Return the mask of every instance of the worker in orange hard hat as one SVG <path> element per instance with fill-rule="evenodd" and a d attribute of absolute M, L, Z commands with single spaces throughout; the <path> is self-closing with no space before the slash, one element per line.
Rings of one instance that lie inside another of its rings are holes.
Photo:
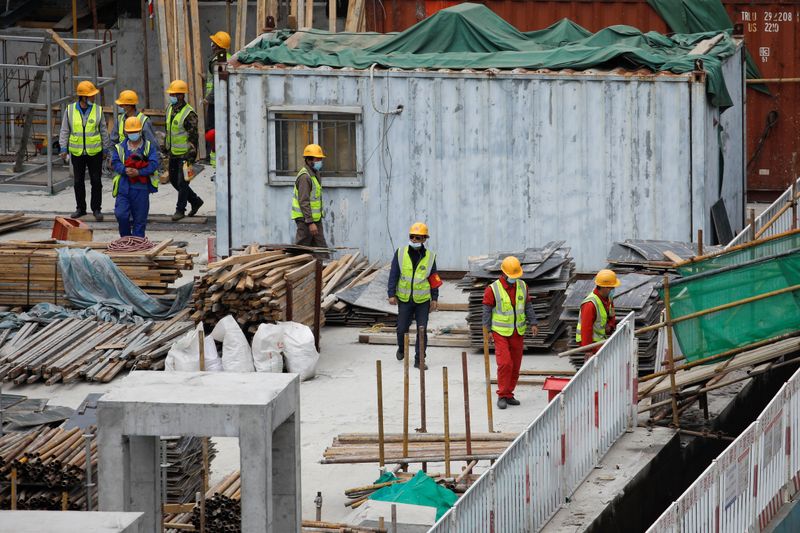
<path fill-rule="evenodd" d="M 230 59 L 231 55 L 229 52 L 231 44 L 231 37 L 226 31 L 219 31 L 209 36 L 211 43 L 211 54 L 208 63 L 208 69 L 206 76 L 204 103 L 206 113 L 205 126 L 207 130 L 215 128 L 214 74 L 216 64 L 225 63 Z M 206 145 L 212 167 L 216 166 L 216 156 L 213 144 L 207 142 Z"/>
<path fill-rule="evenodd" d="M 429 312 L 438 310 L 438 288 L 443 284 L 437 272 L 435 254 L 424 247 L 429 235 L 427 224 L 416 222 L 410 227 L 408 244 L 399 248 L 393 257 L 388 282 L 388 300 L 390 304 L 399 306 L 396 331 L 398 348 L 396 354 L 398 360 L 404 359 L 404 338 L 410 327 L 412 320 L 416 322 L 417 328 L 425 327 L 425 347 L 427 347 L 427 328 Z M 425 362 L 426 354 L 420 352 L 418 334 L 415 344 L 415 360 L 414 367 L 418 368 L 422 364 L 424 369 L 428 368 Z"/>
<path fill-rule="evenodd" d="M 191 188 L 189 183 L 194 176 L 192 167 L 197 157 L 198 141 L 199 137 L 198 128 L 198 118 L 195 111 L 186 100 L 188 89 L 187 83 L 182 80 L 173 80 L 167 90 L 169 97 L 169 106 L 166 112 L 166 136 L 165 145 L 170 183 L 178 192 L 178 198 L 175 212 L 172 217 L 173 221 L 182 220 L 186 215 L 187 202 L 191 207 L 188 216 L 194 216 L 204 202 Z M 183 168 L 186 162 L 189 174 L 185 177 Z"/>
<path fill-rule="evenodd" d="M 580 308 L 576 334 L 576 341 L 581 347 L 606 340 L 616 329 L 617 322 L 613 302 L 613 293 L 615 288 L 620 286 L 621 282 L 613 271 L 609 269 L 603 269 L 598 272 L 594 279 L 595 287 L 584 299 Z M 587 360 L 598 351 L 599 347 L 589 350 L 584 354 Z"/>
<path fill-rule="evenodd" d="M 157 147 L 158 143 L 151 120 L 142 112 L 137 112 L 138 96 L 136 92 L 132 90 L 122 90 L 115 102 L 121 109 L 115 115 L 115 125 L 111 133 L 111 141 L 115 145 L 125 140 L 125 130 L 124 126 L 126 119 L 134 116 L 137 117 L 143 126 L 142 131 L 142 135 L 144 139 L 150 142 L 153 147 Z"/>
<path fill-rule="evenodd" d="M 324 235 L 322 220 L 324 216 L 323 193 L 320 174 L 323 167 L 323 161 L 326 157 L 321 147 L 317 144 L 309 144 L 304 148 L 303 155 L 304 165 L 297 173 L 293 195 L 291 213 L 291 217 L 297 225 L 295 244 L 320 247 L 327 247 Z"/>
<path fill-rule="evenodd" d="M 90 207 L 97 221 L 102 221 L 102 188 L 101 179 L 104 156 L 110 156 L 111 143 L 101 107 L 93 101 L 99 91 L 92 82 L 86 80 L 78 83 L 76 88 L 77 102 L 67 105 L 64 112 L 59 138 L 61 158 L 66 161 L 68 153 L 73 167 L 76 210 L 72 213 L 71 218 L 80 218 L 86 214 L 86 202 L 85 179 L 87 168 L 90 177 L 91 191 Z"/>
<path fill-rule="evenodd" d="M 533 336 L 538 335 L 538 323 L 526 283 L 522 278 L 523 269 L 518 257 L 508 256 L 501 263 L 501 275 L 498 279 L 485 288 L 483 300 L 483 327 L 490 331 L 494 342 L 497 367 L 498 399 L 497 404 L 500 409 L 504 409 L 509 405 L 515 406 L 521 404 L 515 397 L 514 392 L 518 381 L 524 346 L 524 339 L 529 327 Z"/>

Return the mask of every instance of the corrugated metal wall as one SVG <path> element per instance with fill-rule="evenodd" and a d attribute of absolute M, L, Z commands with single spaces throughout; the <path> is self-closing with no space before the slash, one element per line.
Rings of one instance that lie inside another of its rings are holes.
<path fill-rule="evenodd" d="M 710 207 L 719 197 L 717 137 L 715 127 L 719 112 L 707 104 L 704 83 L 689 76 L 659 75 L 626 76 L 605 74 L 523 74 L 375 72 L 374 88 L 380 109 L 405 108 L 397 117 L 383 117 L 372 108 L 370 74 L 362 72 L 241 68 L 230 73 L 231 230 L 234 247 L 250 242 L 291 242 L 295 227 L 289 216 L 292 187 L 267 185 L 269 105 L 332 105 L 363 107 L 364 146 L 360 148 L 366 186 L 357 188 L 327 187 L 325 193 L 328 244 L 361 248 L 371 259 L 389 260 L 395 247 L 406 243 L 408 226 L 417 219 L 429 223 L 440 269 L 463 269 L 470 255 L 542 245 L 551 240 L 567 240 L 582 271 L 602 267 L 611 242 L 627 238 L 691 240 L 697 228 L 710 229 Z M 217 220 L 219 253 L 228 253 L 227 134 L 223 118 L 227 104 L 222 90 L 217 92 L 218 136 Z M 735 228 L 741 227 L 741 164 L 737 172 L 732 155 L 726 154 L 725 198 Z M 741 138 L 741 105 L 724 113 L 733 139 Z M 741 60 L 732 57 L 729 75 L 741 79 Z"/>

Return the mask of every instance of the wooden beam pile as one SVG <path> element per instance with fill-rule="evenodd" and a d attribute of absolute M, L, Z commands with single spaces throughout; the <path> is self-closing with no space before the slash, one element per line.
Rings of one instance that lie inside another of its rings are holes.
<path fill-rule="evenodd" d="M 196 281 L 193 294 L 194 308 L 193 320 L 202 322 L 211 327 L 228 314 L 233 315 L 246 333 L 254 334 L 259 324 L 288 320 L 293 320 L 314 328 L 314 319 L 318 314 L 316 272 L 317 274 L 317 260 L 309 254 L 292 255 L 283 250 L 262 250 L 258 245 L 250 245 L 244 252 L 210 264 L 200 279 Z"/>
<path fill-rule="evenodd" d="M 40 220 L 35 217 L 27 217 L 22 212 L 4 215 L 0 215 L 0 234 L 2 234 L 22 229 L 37 224 Z"/>
<path fill-rule="evenodd" d="M 139 325 L 118 324 L 103 322 L 93 318 L 84 319 L 70 318 L 54 320 L 45 326 L 34 322 L 26 324 L 12 337 L 0 337 L 0 379 L 18 384 L 43 381 L 48 385 L 74 382 L 78 380 L 108 382 L 124 370 L 131 368 L 157 370 L 163 369 L 166 355 L 173 340 L 194 328 L 194 323 L 183 321 L 189 311 L 185 311 L 168 321 L 149 321 Z"/>
<path fill-rule="evenodd" d="M 381 310 L 362 306 L 354 303 L 358 298 L 381 273 L 387 267 L 379 262 L 370 263 L 366 258 L 359 258 L 359 251 L 352 255 L 348 254 L 328 264 L 323 272 L 323 280 L 324 286 L 323 293 L 322 308 L 325 313 L 326 324 L 331 325 L 356 326 L 363 327 L 377 324 L 392 325 L 396 324 L 396 314 L 391 314 Z"/>
<path fill-rule="evenodd" d="M 108 243 L 94 242 L 73 242 L 66 244 L 53 241 L 0 241 L 0 305 L 34 305 L 38 303 L 64 304 L 66 300 L 63 283 L 63 278 L 58 265 L 57 249 L 66 247 L 77 248 L 88 248 L 107 254 L 126 276 L 145 292 L 152 295 L 166 295 L 175 292 L 170 287 L 185 271 L 193 269 L 193 255 L 184 248 L 170 245 L 170 241 L 164 241 L 153 249 L 143 252 L 107 252 Z"/>

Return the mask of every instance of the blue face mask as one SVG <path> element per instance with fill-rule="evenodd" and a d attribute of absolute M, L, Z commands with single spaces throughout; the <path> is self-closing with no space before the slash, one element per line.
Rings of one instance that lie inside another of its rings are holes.
<path fill-rule="evenodd" d="M 178 97 L 173 95 L 170 95 L 169 98 L 170 103 L 173 104 L 173 105 L 178 103 Z"/>
<path fill-rule="evenodd" d="M 136 132 L 132 133 L 128 133 L 127 136 L 130 140 L 135 142 L 140 140 L 141 136 L 141 132 Z"/>
<path fill-rule="evenodd" d="M 609 299 L 611 299 L 613 298 L 615 294 L 615 290 L 613 289 L 611 289 L 609 293 Z"/>
<path fill-rule="evenodd" d="M 321 170 L 323 167 L 323 162 L 321 161 L 317 161 L 313 163 L 313 168 L 317 171 L 321 171 Z"/>

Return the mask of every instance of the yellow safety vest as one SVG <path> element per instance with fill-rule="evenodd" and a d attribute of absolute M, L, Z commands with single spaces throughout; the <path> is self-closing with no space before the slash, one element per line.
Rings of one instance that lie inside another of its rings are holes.
<path fill-rule="evenodd" d="M 205 86 L 205 96 L 207 96 L 213 89 L 214 80 L 214 76 L 213 72 L 209 69 Z M 231 54 L 226 52 L 226 60 L 230 60 Z M 209 103 L 213 106 L 213 101 Z"/>
<path fill-rule="evenodd" d="M 429 280 L 430 271 L 429 264 L 432 265 L 436 256 L 427 249 L 414 270 L 412 261 L 408 252 L 409 246 L 398 248 L 397 255 L 398 261 L 400 268 L 400 277 L 397 284 L 396 293 L 396 297 L 402 302 L 406 303 L 413 297 L 414 302 L 420 304 L 431 300 L 431 288 Z"/>
<path fill-rule="evenodd" d="M 322 186 L 316 176 L 310 173 L 307 168 L 303 167 L 298 173 L 296 178 L 293 195 L 291 217 L 293 219 L 303 219 L 304 217 L 301 209 L 298 195 L 297 180 L 304 174 L 309 176 L 312 181 L 312 188 L 310 194 L 310 206 L 312 213 L 312 222 L 319 222 L 324 216 L 322 197 Z"/>
<path fill-rule="evenodd" d="M 118 129 L 119 141 L 120 143 L 127 139 L 127 137 L 124 132 L 124 123 L 127 117 L 126 118 L 125 112 L 117 115 Z M 140 111 L 136 116 L 138 117 L 142 125 L 144 131 L 145 122 L 150 118 Z"/>
<path fill-rule="evenodd" d="M 586 302 L 592 302 L 596 309 L 597 317 L 593 325 L 593 330 L 592 334 L 593 342 L 597 342 L 605 340 L 608 336 L 606 333 L 606 326 L 608 319 L 608 314 L 604 305 L 600 297 L 592 291 L 581 303 L 581 309 Z M 580 310 L 576 332 L 576 340 L 579 344 L 582 341 L 581 322 Z M 611 310 L 613 313 L 613 301 L 610 305 Z"/>
<path fill-rule="evenodd" d="M 102 119 L 102 112 L 101 107 L 91 102 L 86 114 L 87 118 L 85 127 L 83 121 L 83 117 L 78 103 L 74 103 L 67 106 L 67 111 L 71 116 L 71 127 L 68 150 L 72 156 L 80 156 L 85 153 L 88 155 L 96 155 L 102 151 L 102 138 L 100 132 L 100 124 Z"/>
<path fill-rule="evenodd" d="M 121 176 L 120 174 L 115 174 L 112 179 L 112 197 L 116 197 L 118 193 L 119 183 Z M 124 163 L 125 159 L 125 152 L 121 142 L 115 147 L 121 161 Z M 157 173 L 150 176 L 150 183 L 154 188 L 158 189 L 160 181 Z M 144 141 L 144 147 L 143 154 L 145 158 L 149 157 L 150 149 L 150 141 Z"/>
<path fill-rule="evenodd" d="M 166 133 L 167 133 L 165 146 L 172 155 L 178 156 L 186 154 L 189 148 L 189 142 L 188 133 L 184 126 L 184 122 L 189 113 L 195 110 L 187 103 L 177 114 L 173 116 L 173 107 L 171 104 L 167 111 Z"/>
<path fill-rule="evenodd" d="M 513 304 L 510 297 L 500 280 L 495 280 L 491 285 L 495 300 L 495 305 L 492 311 L 492 319 L 491 330 L 505 337 L 510 337 L 514 332 L 515 328 L 519 335 L 525 335 L 527 328 L 527 323 L 525 310 L 527 297 L 527 284 L 519 278 L 516 282 L 515 300 Z"/>

